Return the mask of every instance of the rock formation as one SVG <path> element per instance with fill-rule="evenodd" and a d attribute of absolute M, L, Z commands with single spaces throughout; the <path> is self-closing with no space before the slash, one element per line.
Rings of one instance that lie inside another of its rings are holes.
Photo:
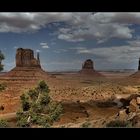
<path fill-rule="evenodd" d="M 136 72 L 133 74 L 128 77 L 134 78 L 138 78 L 139 80 L 140 76 L 140 59 L 139 57 L 138 68 L 137 72 Z"/>
<path fill-rule="evenodd" d="M 42 69 L 40 63 L 39 53 L 37 53 L 37 58 L 34 57 L 34 53 L 33 50 L 29 49 L 18 48 L 16 52 L 15 63 L 16 61 L 16 67 L 14 68 L 3 76 L 4 78 L 17 80 L 17 79 L 26 80 L 31 80 L 38 79 L 36 80 L 40 79 L 47 78 L 45 77 L 49 75 L 43 70 Z"/>
<path fill-rule="evenodd" d="M 140 57 L 139 59 L 138 70 L 139 72 L 140 70 Z"/>
<path fill-rule="evenodd" d="M 40 64 L 39 55 L 38 53 L 37 57 L 38 55 L 37 60 L 35 57 L 34 59 L 34 54 L 33 50 L 29 49 L 25 49 L 19 48 L 18 50 L 17 48 L 16 57 L 16 67 L 40 67 L 41 68 Z"/>
<path fill-rule="evenodd" d="M 102 76 L 100 73 L 94 70 L 94 63 L 91 59 L 87 59 L 82 65 L 82 70 L 78 72 L 81 74 L 88 75 L 98 76 Z"/>
<path fill-rule="evenodd" d="M 118 120 L 125 121 L 129 122 L 132 126 L 133 127 L 140 127 L 140 95 L 137 94 L 135 95 L 132 96 L 132 95 L 127 99 L 125 100 L 129 103 L 128 104 L 123 106 L 119 112 L 118 111 L 117 117 L 116 119 Z"/>
<path fill-rule="evenodd" d="M 94 69 L 93 65 L 93 61 L 91 59 L 87 59 L 82 66 L 82 69 L 92 69 L 93 70 Z"/>

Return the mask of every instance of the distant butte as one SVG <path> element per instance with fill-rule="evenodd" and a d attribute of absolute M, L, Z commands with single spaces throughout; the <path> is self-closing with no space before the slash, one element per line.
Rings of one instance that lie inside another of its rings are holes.
<path fill-rule="evenodd" d="M 140 80 L 140 59 L 139 57 L 138 68 L 137 72 L 136 72 L 133 74 L 128 77 L 135 78 L 139 78 Z"/>
<path fill-rule="evenodd" d="M 104 76 L 98 72 L 94 70 L 94 63 L 91 59 L 87 59 L 82 65 L 82 70 L 79 71 L 79 73 L 85 75 L 98 76 Z"/>
<path fill-rule="evenodd" d="M 34 53 L 33 50 L 29 49 L 18 48 L 16 52 L 15 60 L 16 66 L 15 68 L 14 68 L 10 71 L 4 75 L 2 76 L 9 79 L 19 79 L 24 80 L 28 79 L 26 80 L 40 79 L 44 78 L 48 75 L 41 67 L 39 55 L 39 53 L 37 53 L 37 58 L 34 57 Z"/>

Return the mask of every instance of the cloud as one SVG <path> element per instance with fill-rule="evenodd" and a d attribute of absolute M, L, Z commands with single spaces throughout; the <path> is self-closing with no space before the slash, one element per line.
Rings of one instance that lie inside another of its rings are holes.
<path fill-rule="evenodd" d="M 47 62 L 49 63 L 42 63 L 42 66 L 45 68 L 47 65 L 47 71 L 55 71 L 53 70 L 58 71 L 64 71 L 62 70 L 67 71 L 75 70 L 73 71 L 78 70 L 80 70 L 82 65 L 82 61 L 76 60 L 78 59 L 70 60 L 65 60 L 63 59 L 61 60 L 62 59 L 58 60 L 52 61 L 54 60 Z"/>
<path fill-rule="evenodd" d="M 140 24 L 140 13 L 132 12 L 134 13 L 128 12 L 117 12 L 115 13 L 111 12 L 107 13 L 103 12 L 102 13 L 98 12 L 93 14 L 92 12 L 40 12 L 42 13 L 36 12 L 17 12 L 19 13 L 14 12 L 10 13 L 11 12 L 1 12 L 0 15 L 0 32 L 12 32 L 16 33 L 27 32 L 34 32 L 46 27 L 47 25 L 52 24 L 52 25 L 57 27 L 58 30 L 55 31 L 58 38 L 59 39 L 71 42 L 79 42 L 87 40 L 95 40 L 99 43 L 102 43 L 112 38 L 131 39 L 135 30 L 132 30 L 131 26 L 134 24 Z M 63 27 L 61 26 L 62 24 L 60 23 L 64 23 Z"/>
<path fill-rule="evenodd" d="M 40 43 L 41 47 L 44 49 L 48 49 L 49 47 L 47 43 Z"/>
<path fill-rule="evenodd" d="M 52 51 L 55 53 L 61 53 L 68 52 L 68 50 L 66 49 L 59 49 Z"/>
<path fill-rule="evenodd" d="M 132 47 L 140 47 L 140 40 L 132 40 L 127 42 L 129 43 Z"/>
<path fill-rule="evenodd" d="M 18 47 L 19 46 L 14 46 L 15 47 L 12 49 L 17 49 Z"/>
<path fill-rule="evenodd" d="M 77 13 L 79 14 L 75 14 L 71 22 L 71 27 L 60 28 L 58 38 L 61 39 L 73 42 L 78 42 L 88 40 L 97 40 L 99 44 L 111 38 L 130 39 L 132 38 L 134 31 L 130 27 L 132 23 L 133 24 L 138 23 L 139 25 L 140 17 L 140 16 L 133 18 L 135 15 L 127 13 L 126 14 L 122 13 L 119 14 L 115 13 L 97 13 L 93 15 L 94 14 L 88 13 Z M 131 24 L 129 23 L 127 18 L 124 18 L 125 20 L 122 21 L 121 19 L 126 16 L 129 18 L 131 17 Z M 140 15 L 140 13 L 137 13 L 137 15 Z"/>
<path fill-rule="evenodd" d="M 41 52 L 41 50 L 37 49 L 36 52 Z"/>
<path fill-rule="evenodd" d="M 56 22 L 68 20 L 71 13 L 64 13 L 46 12 L 39 13 L 37 12 L 17 12 L 19 13 L 13 12 L 1 12 L 0 15 L 0 32 L 13 32 L 17 33 L 26 32 L 33 32 L 38 30 L 46 26 L 47 24 Z"/>
<path fill-rule="evenodd" d="M 107 47 L 97 48 L 89 49 L 85 49 L 77 50 L 77 53 L 80 54 L 90 54 L 98 56 L 100 58 L 105 58 L 110 61 L 120 61 L 118 60 L 125 61 L 137 59 L 140 57 L 140 47 L 135 47 L 135 48 L 131 46 L 127 45 L 125 46 L 119 46 Z"/>

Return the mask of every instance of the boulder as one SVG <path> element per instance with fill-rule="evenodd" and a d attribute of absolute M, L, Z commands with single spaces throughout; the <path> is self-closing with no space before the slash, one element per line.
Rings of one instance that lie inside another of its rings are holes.
<path fill-rule="evenodd" d="M 124 110 L 120 110 L 119 113 L 119 119 L 123 121 L 124 120 L 126 120 L 128 116 L 126 112 L 126 109 L 122 109 Z"/>
<path fill-rule="evenodd" d="M 130 102 L 129 107 L 129 112 L 135 112 L 139 109 L 139 105 L 138 107 L 136 99 L 132 99 Z"/>
<path fill-rule="evenodd" d="M 138 98 L 136 100 L 138 105 L 140 105 L 140 97 L 136 97 Z"/>

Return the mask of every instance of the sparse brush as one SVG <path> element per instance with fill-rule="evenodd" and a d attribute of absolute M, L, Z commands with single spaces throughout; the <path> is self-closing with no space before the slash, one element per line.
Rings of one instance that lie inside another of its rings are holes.
<path fill-rule="evenodd" d="M 5 90 L 6 86 L 5 84 L 0 84 L 0 91 L 1 91 Z"/>
<path fill-rule="evenodd" d="M 91 125 L 91 123 L 89 122 L 84 122 L 81 127 L 84 128 L 89 128 Z"/>
<path fill-rule="evenodd" d="M 2 119 L 0 121 L 0 128 L 8 128 L 9 126 L 7 121 Z"/>
<path fill-rule="evenodd" d="M 46 128 L 50 127 L 53 123 L 55 121 L 59 118 L 62 113 L 62 105 L 51 100 L 50 95 L 49 97 L 49 92 L 50 92 L 49 88 L 45 82 L 43 81 L 41 81 L 38 86 L 34 89 L 30 90 L 25 94 L 24 93 L 21 97 L 22 108 L 21 111 L 17 112 L 17 125 L 20 127 L 30 127 L 33 125 L 41 127 L 45 127 Z"/>
<path fill-rule="evenodd" d="M 107 125 L 106 123 L 106 127 L 113 127 L 111 128 L 118 127 L 131 127 L 131 122 L 127 121 L 116 120 L 112 120 L 114 121 L 110 121 Z"/>

